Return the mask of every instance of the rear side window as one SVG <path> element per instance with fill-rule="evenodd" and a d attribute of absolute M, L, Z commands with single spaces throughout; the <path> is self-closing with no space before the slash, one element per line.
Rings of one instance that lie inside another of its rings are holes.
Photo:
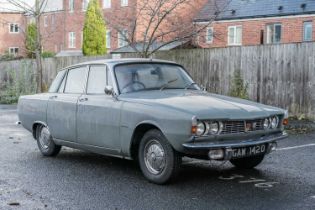
<path fill-rule="evenodd" d="M 87 94 L 104 94 L 104 90 L 107 83 L 107 73 L 106 66 L 104 65 L 93 65 L 95 66 L 91 66 L 90 69 L 88 81 L 87 90 Z"/>
<path fill-rule="evenodd" d="M 75 69 L 70 69 L 68 73 L 67 80 L 64 93 L 83 93 L 86 79 L 87 67 L 85 66 L 81 66 L 83 67 L 73 68 Z"/>
<path fill-rule="evenodd" d="M 65 75 L 66 71 L 67 70 L 65 70 L 58 72 L 58 73 L 56 77 L 53 81 L 50 87 L 48 92 L 50 93 L 54 93 L 57 92 L 61 82 L 63 79 Z"/>

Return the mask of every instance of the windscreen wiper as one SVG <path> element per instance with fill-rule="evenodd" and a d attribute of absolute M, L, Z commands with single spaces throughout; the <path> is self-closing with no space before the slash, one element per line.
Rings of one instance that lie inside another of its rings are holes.
<path fill-rule="evenodd" d="M 193 85 L 197 85 L 197 83 L 193 82 L 189 84 L 184 87 L 185 91 L 186 90 L 192 86 Z"/>
<path fill-rule="evenodd" d="M 178 78 L 174 79 L 169 81 L 165 84 L 161 86 L 160 91 L 162 91 L 164 89 L 170 84 L 178 80 Z"/>

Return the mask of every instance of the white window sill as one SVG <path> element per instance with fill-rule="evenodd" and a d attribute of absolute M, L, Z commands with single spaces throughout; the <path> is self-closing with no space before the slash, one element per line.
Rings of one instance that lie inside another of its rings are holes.
<path fill-rule="evenodd" d="M 228 46 L 242 46 L 242 44 L 228 44 Z"/>

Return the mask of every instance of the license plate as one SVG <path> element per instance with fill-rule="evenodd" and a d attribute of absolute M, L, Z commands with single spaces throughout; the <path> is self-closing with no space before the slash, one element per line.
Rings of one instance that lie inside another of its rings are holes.
<path fill-rule="evenodd" d="M 262 145 L 258 145 L 247 147 L 241 148 L 237 148 L 233 149 L 232 158 L 239 158 L 251 156 L 263 154 L 266 152 L 266 145 L 264 144 Z"/>

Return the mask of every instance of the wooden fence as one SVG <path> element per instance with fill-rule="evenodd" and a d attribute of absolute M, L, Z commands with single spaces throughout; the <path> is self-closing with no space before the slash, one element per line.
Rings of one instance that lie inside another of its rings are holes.
<path fill-rule="evenodd" d="M 230 87 L 233 74 L 235 70 L 240 70 L 245 81 L 249 86 L 249 95 L 251 100 L 288 109 L 291 115 L 298 116 L 304 116 L 315 120 L 315 43 L 310 43 L 273 45 L 223 48 L 209 49 L 183 49 L 166 52 L 159 52 L 154 55 L 154 58 L 170 60 L 180 63 L 187 69 L 197 83 L 201 84 L 206 87 L 209 91 L 222 94 L 228 94 Z M 68 57 L 66 58 L 52 58 L 44 60 L 44 80 L 49 84 L 56 74 L 57 70 L 71 64 L 96 59 L 100 59 L 105 57 L 90 58 L 92 57 Z M 0 63 L 0 82 L 2 81 L 5 69 L 12 68 L 18 70 L 23 61 L 13 61 L 9 62 Z M 122 57 L 137 57 L 137 54 L 126 54 Z M 27 61 L 32 63 L 34 68 L 34 61 Z"/>

